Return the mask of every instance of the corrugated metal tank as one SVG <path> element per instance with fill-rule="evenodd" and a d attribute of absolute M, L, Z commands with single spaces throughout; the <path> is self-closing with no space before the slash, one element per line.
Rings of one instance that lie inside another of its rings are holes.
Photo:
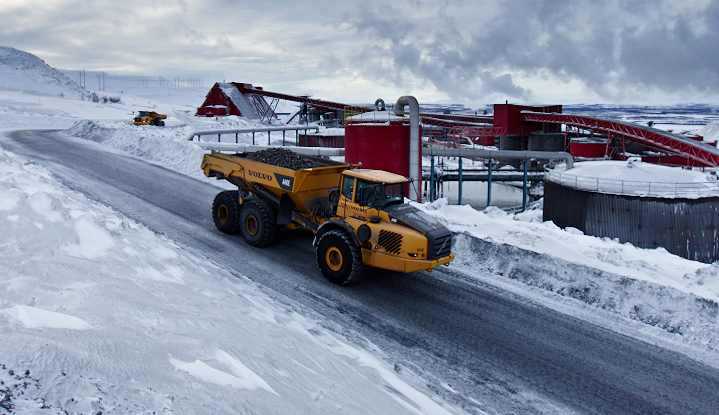
<path fill-rule="evenodd" d="M 609 194 L 580 190 L 544 180 L 544 221 L 553 221 L 559 228 L 574 227 L 589 235 L 602 237 L 617 238 L 622 242 L 628 242 L 640 248 L 652 248 L 663 247 L 669 252 L 688 259 L 709 263 L 719 260 L 718 228 L 719 224 L 719 197 L 707 197 L 691 199 L 683 198 L 664 198 Z"/>

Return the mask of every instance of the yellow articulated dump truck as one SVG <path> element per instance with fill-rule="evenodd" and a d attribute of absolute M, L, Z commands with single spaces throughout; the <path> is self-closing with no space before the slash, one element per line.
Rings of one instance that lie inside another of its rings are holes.
<path fill-rule="evenodd" d="M 237 186 L 238 190 L 223 191 L 215 197 L 212 209 L 214 223 L 220 231 L 230 234 L 240 234 L 248 244 L 260 247 L 273 243 L 279 226 L 302 228 L 315 232 L 314 245 L 318 265 L 323 275 L 334 284 L 345 285 L 363 278 L 369 266 L 403 272 L 430 270 L 440 265 L 446 265 L 454 259 L 451 249 L 451 233 L 446 227 L 427 214 L 404 202 L 406 178 L 386 171 L 362 169 L 351 165 L 315 157 L 301 155 L 283 148 L 273 148 L 256 152 L 232 155 L 215 152 L 204 155 L 202 168 L 206 176 L 226 180 Z"/>
<path fill-rule="evenodd" d="M 147 125 L 164 126 L 166 122 L 162 121 L 168 117 L 164 114 L 159 114 L 153 111 L 138 111 L 138 115 L 133 118 L 133 125 Z"/>

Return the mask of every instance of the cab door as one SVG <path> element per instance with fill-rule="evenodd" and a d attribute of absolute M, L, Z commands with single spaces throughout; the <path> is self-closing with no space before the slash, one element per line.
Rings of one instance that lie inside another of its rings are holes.
<path fill-rule="evenodd" d="M 348 203 L 351 203 L 354 199 L 355 184 L 356 178 L 346 176 L 342 175 L 342 185 L 340 191 L 340 196 L 338 204 L 337 213 L 338 217 L 348 217 L 347 207 Z"/>

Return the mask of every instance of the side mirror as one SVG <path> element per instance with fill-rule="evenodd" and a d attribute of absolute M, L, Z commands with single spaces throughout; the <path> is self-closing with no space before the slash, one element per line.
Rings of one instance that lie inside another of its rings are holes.
<path fill-rule="evenodd" d="M 335 204 L 339 202 L 340 195 L 340 191 L 339 187 L 334 187 L 329 189 L 329 199 L 330 203 Z"/>

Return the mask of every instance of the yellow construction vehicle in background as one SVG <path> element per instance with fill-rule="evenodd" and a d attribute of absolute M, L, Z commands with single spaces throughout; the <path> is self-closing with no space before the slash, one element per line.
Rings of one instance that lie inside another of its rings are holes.
<path fill-rule="evenodd" d="M 133 118 L 133 125 L 148 125 L 163 126 L 166 124 L 163 120 L 167 118 L 167 115 L 163 114 L 159 114 L 153 111 L 139 111 L 137 116 Z"/>
<path fill-rule="evenodd" d="M 408 178 L 385 171 L 351 168 L 356 166 L 315 157 L 303 156 L 285 149 L 276 148 L 258 152 L 232 155 L 213 152 L 203 157 L 202 168 L 206 176 L 226 180 L 237 186 L 238 190 L 223 191 L 216 196 L 213 205 L 213 220 L 218 230 L 230 234 L 241 234 L 248 244 L 259 247 L 271 244 L 275 238 L 279 226 L 308 229 L 315 234 L 314 245 L 318 265 L 323 275 L 331 282 L 341 285 L 349 284 L 363 277 L 368 266 L 402 272 L 430 270 L 440 265 L 446 265 L 454 259 L 451 249 L 451 232 L 440 222 L 415 207 L 405 203 L 404 194 Z M 312 162 L 298 165 L 295 160 Z"/>

